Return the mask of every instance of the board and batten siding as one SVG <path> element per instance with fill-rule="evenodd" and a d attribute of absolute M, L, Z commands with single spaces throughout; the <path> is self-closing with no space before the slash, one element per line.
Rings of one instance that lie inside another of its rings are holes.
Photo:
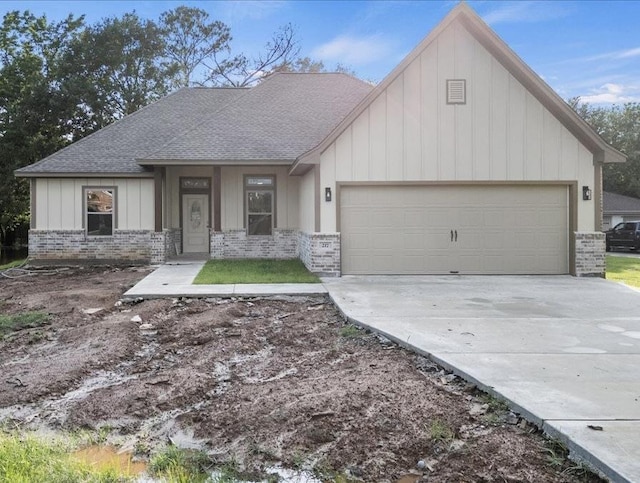
<path fill-rule="evenodd" d="M 321 155 L 321 186 L 336 188 L 336 182 L 373 181 L 570 181 L 595 188 L 593 156 L 569 131 L 458 22 L 453 22 L 422 51 L 372 102 Z M 446 100 L 446 79 L 466 79 L 466 105 L 447 105 Z M 578 231 L 594 231 L 594 201 L 580 201 L 578 216 Z M 336 204 L 322 203 L 321 232 L 336 231 Z"/>
<path fill-rule="evenodd" d="M 288 176 L 288 166 L 242 166 L 234 167 L 222 166 L 221 171 L 222 180 L 221 185 L 221 225 L 222 231 L 240 229 L 244 229 L 244 175 L 276 175 L 276 227 L 283 229 L 297 229 L 299 217 L 298 212 L 299 190 L 299 178 Z"/>
<path fill-rule="evenodd" d="M 300 178 L 299 201 L 299 229 L 304 232 L 309 233 L 315 232 L 315 207 L 316 203 L 315 194 L 315 170 L 311 170 L 301 177 Z"/>
<path fill-rule="evenodd" d="M 276 175 L 276 215 L 278 228 L 298 228 L 298 179 L 288 176 L 287 167 L 281 166 L 221 166 L 221 231 L 240 229 L 244 229 L 244 175 Z M 215 199 L 213 195 L 213 166 L 172 166 L 167 168 L 166 176 L 168 217 L 169 228 L 180 228 L 180 177 L 205 177 L 211 179 L 211 209 Z"/>
<path fill-rule="evenodd" d="M 42 230 L 83 230 L 83 187 L 88 186 L 95 187 L 104 186 L 117 188 L 116 206 L 117 230 L 154 230 L 154 179 L 138 178 L 39 178 L 35 180 L 36 185 L 35 214 L 35 229 Z"/>

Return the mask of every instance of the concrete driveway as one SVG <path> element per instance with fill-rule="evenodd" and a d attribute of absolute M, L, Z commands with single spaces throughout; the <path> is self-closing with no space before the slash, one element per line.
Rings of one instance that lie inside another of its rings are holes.
<path fill-rule="evenodd" d="M 540 426 L 548 433 L 565 441 L 575 455 L 588 461 L 613 481 L 640 481 L 640 292 L 619 284 L 598 279 L 563 276 L 345 276 L 338 279 L 325 279 L 324 283 L 334 301 L 345 315 L 355 323 L 369 327 L 432 358 L 487 391 L 508 400 L 513 408 Z M 589 425 L 602 427 L 602 431 L 590 429 Z"/>

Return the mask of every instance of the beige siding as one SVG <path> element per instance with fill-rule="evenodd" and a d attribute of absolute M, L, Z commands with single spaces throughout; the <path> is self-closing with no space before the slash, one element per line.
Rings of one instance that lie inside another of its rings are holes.
<path fill-rule="evenodd" d="M 298 228 L 299 177 L 288 176 L 288 167 L 253 166 L 229 167 L 224 166 L 221 170 L 222 174 L 221 215 L 221 226 L 222 230 L 240 229 L 244 228 L 244 175 L 265 175 L 270 174 L 276 176 L 276 228 L 293 229 Z"/>
<path fill-rule="evenodd" d="M 568 195 L 566 186 L 437 186 L 412 186 L 346 186 L 341 189 L 341 213 L 342 269 L 344 274 L 562 274 L 569 273 L 568 252 Z"/>
<path fill-rule="evenodd" d="M 299 220 L 298 225 L 300 230 L 309 233 L 315 232 L 315 177 L 315 170 L 311 170 L 300 178 L 299 187 Z"/>
<path fill-rule="evenodd" d="M 36 224 L 35 228 L 45 230 L 78 230 L 83 228 L 83 186 L 115 186 L 117 190 L 116 206 L 117 228 L 124 230 L 151 230 L 154 226 L 154 184 L 153 180 L 137 178 L 131 179 L 87 178 L 38 178 L 36 182 L 36 211 L 35 216 Z"/>
<path fill-rule="evenodd" d="M 335 187 L 337 182 L 365 181 L 565 181 L 594 187 L 593 155 L 514 77 L 479 43 L 459 24 L 454 22 L 426 47 L 424 51 L 397 76 L 321 156 L 321 186 Z M 446 105 L 446 79 L 467 79 L 467 105 Z M 578 231 L 594 230 L 593 203 L 580 200 L 578 212 Z M 322 231 L 330 232 L 336 229 L 335 205 L 329 207 L 322 205 Z"/>

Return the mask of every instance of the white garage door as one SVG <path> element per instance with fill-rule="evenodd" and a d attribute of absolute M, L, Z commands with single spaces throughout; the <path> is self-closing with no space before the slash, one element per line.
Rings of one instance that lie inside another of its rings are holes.
<path fill-rule="evenodd" d="M 348 274 L 568 274 L 568 188 L 563 186 L 345 186 L 340 189 L 340 225 L 342 249 L 342 273 Z"/>

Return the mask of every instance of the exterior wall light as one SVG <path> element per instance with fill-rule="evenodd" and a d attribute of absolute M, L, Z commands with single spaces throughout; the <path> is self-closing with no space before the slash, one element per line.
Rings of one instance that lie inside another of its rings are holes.
<path fill-rule="evenodd" d="M 325 190 L 325 201 L 330 202 L 332 199 L 332 194 L 331 189 L 330 187 L 326 187 Z"/>
<path fill-rule="evenodd" d="M 592 190 L 587 186 L 583 186 L 582 188 L 583 200 L 587 201 L 592 199 Z"/>

